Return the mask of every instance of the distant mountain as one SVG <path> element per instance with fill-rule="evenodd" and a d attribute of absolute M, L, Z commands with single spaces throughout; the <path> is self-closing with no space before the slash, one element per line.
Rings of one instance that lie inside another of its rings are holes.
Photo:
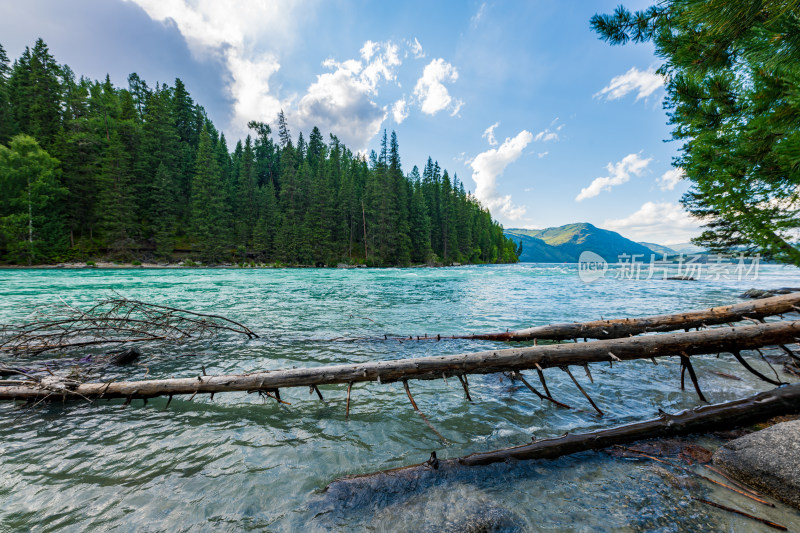
<path fill-rule="evenodd" d="M 672 245 L 672 247 L 677 253 L 688 254 L 700 254 L 708 252 L 701 247 L 693 244 L 690 242 L 686 242 L 688 243 L 683 243 Z"/>
<path fill-rule="evenodd" d="M 515 241 L 515 243 L 522 243 L 523 250 L 519 260 L 525 262 L 556 262 L 560 263 L 567 262 L 575 262 L 578 260 L 573 258 L 571 254 L 556 247 L 548 244 L 542 240 L 528 235 L 524 233 L 516 233 L 516 229 L 504 230 L 505 236 Z M 527 230 L 518 230 L 522 232 Z"/>
<path fill-rule="evenodd" d="M 531 262 L 577 262 L 581 253 L 588 250 L 598 254 L 609 262 L 617 262 L 620 255 L 625 254 L 631 255 L 640 253 L 643 257 L 639 260 L 648 260 L 653 251 L 647 247 L 623 237 L 615 232 L 599 228 L 587 223 L 576 223 L 563 226 L 538 230 L 531 230 L 512 228 L 504 230 L 506 236 L 523 245 L 520 261 Z"/>
<path fill-rule="evenodd" d="M 653 243 L 642 242 L 637 243 L 648 248 L 657 254 L 662 255 L 666 254 L 668 256 L 674 255 L 678 255 L 679 252 L 669 247 Z"/>

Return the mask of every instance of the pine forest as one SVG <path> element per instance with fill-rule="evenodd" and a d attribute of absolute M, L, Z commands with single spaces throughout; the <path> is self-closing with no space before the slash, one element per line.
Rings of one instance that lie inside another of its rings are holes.
<path fill-rule="evenodd" d="M 100 258 L 125 262 L 191 260 L 209 264 L 217 263 L 307 265 L 363 264 L 372 266 L 516 262 L 521 252 L 464 185 L 430 157 L 421 170 L 416 166 L 404 174 L 396 134 L 384 131 L 379 153 L 353 153 L 333 134 L 326 139 L 318 128 L 294 138 L 282 111 L 274 133 L 268 123 L 249 122 L 250 135 L 230 148 L 227 140 L 180 81 L 151 86 L 134 73 L 128 77 L 128 88 L 115 87 L 107 76 L 103 82 L 79 77 L 66 65 L 58 64 L 41 38 L 12 64 L 0 45 L 0 261 L 13 264 L 40 264 Z"/>

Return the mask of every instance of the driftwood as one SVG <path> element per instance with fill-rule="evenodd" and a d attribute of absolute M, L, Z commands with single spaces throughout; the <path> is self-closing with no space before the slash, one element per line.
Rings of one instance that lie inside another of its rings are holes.
<path fill-rule="evenodd" d="M 445 338 L 508 341 L 553 340 L 566 340 L 583 338 L 600 339 L 619 338 L 651 332 L 665 332 L 699 328 L 748 320 L 760 320 L 769 316 L 776 316 L 800 310 L 800 292 L 797 292 L 735 304 L 674 314 L 649 316 L 645 317 L 601 320 L 579 323 L 568 323 L 544 325 L 515 331 L 457 336 L 450 336 Z"/>
<path fill-rule="evenodd" d="M 754 424 L 775 416 L 800 413 L 800 383 L 774 389 L 748 398 L 720 404 L 706 405 L 672 415 L 661 412 L 658 418 L 613 428 L 537 441 L 521 446 L 473 454 L 464 457 L 449 459 L 437 459 L 435 453 L 424 463 L 364 475 L 350 476 L 336 480 L 326 487 L 343 493 L 359 491 L 369 487 L 373 488 L 384 483 L 390 486 L 401 484 L 415 484 L 426 479 L 449 475 L 463 468 L 516 460 L 551 459 L 588 450 L 596 450 L 645 439 L 668 437 L 735 428 Z"/>
<path fill-rule="evenodd" d="M 589 363 L 610 362 L 671 356 L 689 359 L 691 355 L 731 352 L 738 354 L 743 350 L 793 342 L 800 336 L 800 321 L 785 321 L 747 326 L 713 328 L 708 330 L 595 341 L 587 343 L 556 344 L 452 355 L 269 371 L 235 375 L 208 376 L 204 374 L 192 377 L 125 382 L 87 383 L 57 386 L 50 380 L 47 387 L 33 381 L 6 381 L 0 384 L 0 400 L 32 400 L 55 396 L 60 399 L 73 398 L 149 398 L 159 396 L 190 395 L 239 391 L 261 391 L 272 394 L 279 399 L 279 389 L 290 387 L 315 387 L 321 385 L 340 384 L 349 385 L 360 382 L 388 383 L 415 379 L 428 380 L 458 376 L 468 394 L 466 374 L 515 373 L 528 369 L 565 368 L 570 365 L 585 366 Z"/>
<path fill-rule="evenodd" d="M 259 336 L 244 325 L 219 315 L 201 313 L 119 297 L 98 302 L 84 310 L 64 302 L 38 308 L 30 322 L 20 325 L 8 325 L 0 327 L 0 353 L 15 356 L 32 356 L 55 350 L 65 350 L 91 346 L 124 345 L 152 341 L 180 341 L 204 336 L 224 330 L 255 338 Z"/>

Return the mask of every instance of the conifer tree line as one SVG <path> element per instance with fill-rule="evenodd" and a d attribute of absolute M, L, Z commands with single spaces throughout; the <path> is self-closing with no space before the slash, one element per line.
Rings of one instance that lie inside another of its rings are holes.
<path fill-rule="evenodd" d="M 195 103 L 181 80 L 151 87 L 135 73 L 129 76 L 127 88 L 114 87 L 108 76 L 102 82 L 76 76 L 68 66 L 58 64 L 41 38 L 12 64 L 0 45 L 0 261 L 33 264 L 92 258 L 169 260 L 186 256 L 205 263 L 240 262 L 328 265 L 344 262 L 384 265 L 516 262 L 520 251 L 461 182 L 429 158 L 421 172 L 416 166 L 406 175 L 402 170 L 396 133 L 383 134 L 380 151 L 366 157 L 352 152 L 333 135 L 326 141 L 316 126 L 305 139 L 301 132 L 294 141 L 283 112 L 279 115 L 277 136 L 266 123 L 249 122 L 250 134 L 230 151 L 224 134 L 218 131 L 201 106 Z"/>

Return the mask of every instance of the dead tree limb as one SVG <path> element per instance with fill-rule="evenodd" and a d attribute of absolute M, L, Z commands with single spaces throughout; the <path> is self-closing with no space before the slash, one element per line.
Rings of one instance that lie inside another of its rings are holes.
<path fill-rule="evenodd" d="M 403 385 L 406 393 L 415 412 L 420 415 L 420 416 L 426 424 L 437 436 L 444 444 L 448 444 L 448 441 L 435 428 L 427 418 L 418 407 L 410 391 L 407 380 L 403 380 Z"/>
<path fill-rule="evenodd" d="M 705 405 L 671 415 L 662 412 L 658 418 L 613 428 L 537 441 L 521 446 L 473 454 L 459 458 L 438 460 L 435 470 L 427 463 L 423 463 L 364 475 L 350 476 L 332 482 L 325 490 L 358 491 L 365 487 L 374 488 L 381 483 L 394 487 L 401 483 L 416 484 L 424 479 L 447 475 L 465 467 L 472 467 L 514 460 L 553 459 L 566 455 L 589 450 L 596 450 L 646 439 L 669 437 L 727 429 L 751 425 L 776 416 L 800 413 L 800 383 L 777 388 L 748 398 L 720 404 Z"/>
<path fill-rule="evenodd" d="M 599 408 L 588 394 L 579 383 L 571 372 L 568 366 L 562 366 L 561 369 L 567 373 L 575 385 L 601 417 L 605 415 Z"/>
<path fill-rule="evenodd" d="M 92 346 L 115 345 L 157 341 L 178 341 L 206 336 L 221 331 L 228 331 L 254 338 L 259 336 L 242 324 L 219 315 L 201 313 L 119 297 L 98 302 L 84 310 L 64 302 L 38 308 L 34 313 L 30 322 L 19 325 L 7 325 L 0 327 L 0 353 L 15 356 L 34 356 L 51 350 L 64 350 Z"/>
<path fill-rule="evenodd" d="M 707 400 L 704 396 L 700 388 L 698 380 L 695 372 L 688 355 L 682 353 L 680 357 L 681 357 L 682 374 L 682 390 L 683 388 L 683 371 L 687 369 L 696 392 L 699 398 L 703 402 L 707 402 Z"/>
<path fill-rule="evenodd" d="M 199 393 L 270 390 L 283 388 L 376 381 L 385 384 L 409 379 L 430 380 L 439 379 L 443 372 L 463 377 L 466 391 L 466 375 L 521 371 L 534 368 L 540 369 L 610 361 L 610 352 L 621 361 L 683 355 L 713 354 L 757 348 L 789 342 L 800 335 L 800 320 L 727 328 L 715 328 L 702 331 L 684 332 L 595 341 L 588 343 L 575 343 L 535 346 L 473 353 L 349 364 L 255 372 L 246 374 L 209 376 L 107 383 L 85 383 L 60 391 L 65 397 L 114 398 L 133 396 L 138 398 Z M 0 399 L 39 399 L 51 393 L 53 388 L 43 388 L 39 382 L 20 381 L 20 385 L 0 384 Z"/>

